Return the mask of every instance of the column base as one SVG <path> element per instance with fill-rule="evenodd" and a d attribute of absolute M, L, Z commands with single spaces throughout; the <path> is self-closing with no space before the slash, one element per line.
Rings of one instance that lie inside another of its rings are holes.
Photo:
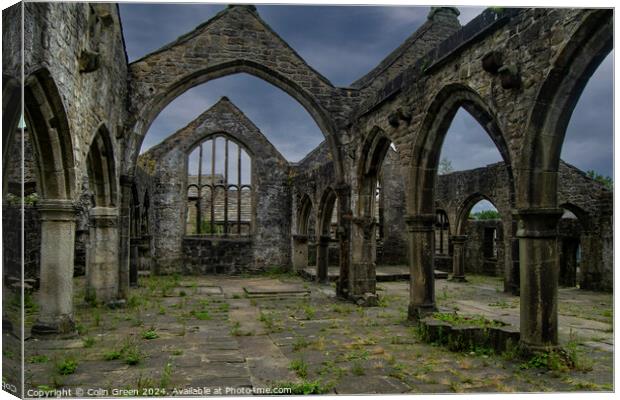
<path fill-rule="evenodd" d="M 53 322 L 42 321 L 38 320 L 31 329 L 31 336 L 42 339 L 66 339 L 76 337 L 78 336 L 74 321 L 70 317 L 66 316 L 64 317 L 59 317 L 57 321 Z"/>
<path fill-rule="evenodd" d="M 412 321 L 418 321 L 435 312 L 437 312 L 437 308 L 435 304 L 431 303 L 432 304 L 410 304 L 408 308 L 408 319 Z"/>
<path fill-rule="evenodd" d="M 453 275 L 452 277 L 448 279 L 449 281 L 456 282 L 468 282 L 465 276 L 455 276 Z"/>
<path fill-rule="evenodd" d="M 378 306 L 379 300 L 378 295 L 373 293 L 366 293 L 362 294 L 364 295 L 351 296 L 351 300 L 355 302 L 358 306 L 367 307 L 374 307 Z"/>

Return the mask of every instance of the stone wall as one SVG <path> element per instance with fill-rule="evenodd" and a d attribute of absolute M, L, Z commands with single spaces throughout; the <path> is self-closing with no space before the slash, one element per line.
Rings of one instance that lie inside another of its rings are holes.
<path fill-rule="evenodd" d="M 194 237 L 183 237 L 183 263 L 182 270 L 176 272 L 182 272 L 186 274 L 231 274 L 250 273 L 256 271 L 255 265 L 253 240 L 248 238 L 232 238 L 228 239 L 222 238 Z"/>
<path fill-rule="evenodd" d="M 236 248 L 240 260 L 252 260 L 243 270 L 258 270 L 273 266 L 288 266 L 290 262 L 290 195 L 288 181 L 288 163 L 249 120 L 228 99 L 224 98 L 188 125 L 142 155 L 139 161 L 140 174 L 136 180 L 140 192 L 144 191 L 146 186 L 151 187 L 151 229 L 154 272 L 167 273 L 186 271 L 197 271 L 195 254 L 229 254 L 227 249 Z M 187 165 L 187 157 L 196 144 L 214 135 L 223 133 L 243 146 L 252 160 L 252 220 L 249 245 L 244 239 L 239 243 L 227 238 L 204 238 L 186 241 Z M 227 262 L 221 265 L 240 265 Z"/>
<path fill-rule="evenodd" d="M 465 231 L 467 236 L 465 259 L 465 275 L 469 273 L 496 276 L 503 276 L 504 272 L 504 242 L 502 236 L 502 222 L 499 220 L 469 220 Z M 488 237 L 485 237 L 485 232 L 489 232 L 494 229 L 497 235 L 497 240 L 495 244 L 496 252 L 495 257 L 487 247 L 491 245 Z"/>

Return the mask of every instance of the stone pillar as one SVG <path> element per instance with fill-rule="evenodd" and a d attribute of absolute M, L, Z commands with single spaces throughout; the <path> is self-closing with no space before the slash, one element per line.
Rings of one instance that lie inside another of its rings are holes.
<path fill-rule="evenodd" d="M 76 219 L 76 212 L 73 202 L 68 200 L 42 200 L 38 205 L 41 221 L 40 284 L 40 311 L 38 319 L 32 328 L 32 336 L 59 335 L 72 335 L 76 334 L 73 318 L 73 284 L 74 250 Z"/>
<path fill-rule="evenodd" d="M 331 239 L 329 236 L 320 235 L 319 238 L 317 248 L 317 281 L 320 283 L 325 283 L 329 282 L 328 275 L 328 264 L 329 246 Z"/>
<path fill-rule="evenodd" d="M 379 302 L 376 293 L 376 267 L 374 261 L 375 240 L 374 239 L 376 224 L 375 218 L 368 216 L 357 218 L 353 218 L 352 233 L 351 263 L 350 276 L 349 298 L 360 305 L 367 306 L 374 306 Z"/>
<path fill-rule="evenodd" d="M 557 292 L 558 288 L 559 258 L 557 244 L 557 224 L 563 213 L 563 209 L 553 208 L 542 208 L 540 209 L 522 209 L 514 212 L 519 221 L 519 228 L 516 233 L 519 239 L 520 279 L 520 332 L 522 344 L 531 349 L 538 350 L 558 344 Z"/>
<path fill-rule="evenodd" d="M 294 271 L 299 272 L 308 267 L 308 237 L 305 235 L 293 235 L 293 255 L 292 260 Z"/>
<path fill-rule="evenodd" d="M 408 313 L 410 320 L 417 320 L 437 310 L 435 301 L 434 288 L 434 232 L 433 228 L 436 218 L 434 214 L 421 214 L 423 215 L 410 216 L 406 218 L 408 229 L 410 276 L 411 281 L 410 286 L 410 303 Z"/>
<path fill-rule="evenodd" d="M 120 179 L 121 193 L 121 201 L 119 221 L 118 240 L 119 244 L 118 259 L 118 292 L 117 297 L 120 299 L 127 299 L 129 295 L 130 277 L 130 250 L 131 220 L 131 210 L 132 186 L 134 182 L 134 177 L 129 175 L 121 175 Z"/>
<path fill-rule="evenodd" d="M 465 261 L 466 257 L 465 253 L 466 249 L 466 245 L 468 237 L 465 235 L 456 235 L 451 237 L 451 241 L 453 245 L 453 274 L 450 280 L 457 282 L 466 282 L 465 275 Z"/>
<path fill-rule="evenodd" d="M 351 256 L 350 252 L 351 246 L 351 223 L 352 219 L 351 204 L 351 189 L 349 185 L 345 184 L 341 184 L 335 187 L 338 198 L 338 219 L 339 223 L 338 232 L 340 250 L 339 273 L 339 277 L 336 288 L 336 293 L 338 297 L 345 298 L 349 298 L 349 289 L 350 284 L 349 273 L 351 262 Z"/>
<path fill-rule="evenodd" d="M 119 296 L 119 269 L 118 208 L 95 207 L 90 209 L 90 241 L 87 256 L 86 281 L 86 294 L 87 300 L 95 300 L 96 302 L 109 303 L 115 302 Z"/>
<path fill-rule="evenodd" d="M 138 276 L 139 254 L 139 244 L 137 238 L 131 238 L 130 241 L 130 262 L 129 279 L 129 283 L 130 287 L 138 287 Z"/>

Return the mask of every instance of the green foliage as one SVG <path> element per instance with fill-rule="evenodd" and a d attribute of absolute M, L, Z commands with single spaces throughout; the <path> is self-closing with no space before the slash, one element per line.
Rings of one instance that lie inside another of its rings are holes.
<path fill-rule="evenodd" d="M 56 364 L 56 371 L 61 375 L 69 375 L 74 373 L 77 369 L 77 362 L 72 357 L 68 357 L 68 358 L 63 359 Z"/>
<path fill-rule="evenodd" d="M 477 212 L 473 213 L 470 213 L 469 218 L 469 219 L 478 220 L 492 220 L 501 219 L 501 216 L 498 211 L 494 210 L 485 210 Z"/>
<path fill-rule="evenodd" d="M 488 319 L 481 315 L 474 315 L 468 316 L 462 315 L 455 313 L 441 313 L 437 312 L 432 315 L 435 319 L 442 321 L 447 322 L 453 325 L 457 325 L 474 326 L 485 328 L 490 327 L 501 327 L 506 325 L 502 322 Z"/>
<path fill-rule="evenodd" d="M 150 340 L 159 338 L 159 335 L 156 333 L 154 328 L 150 328 L 149 330 L 143 331 L 141 335 L 143 339 Z"/>
<path fill-rule="evenodd" d="M 167 388 L 169 385 L 171 380 L 172 370 L 172 364 L 168 362 L 164 367 L 160 379 L 160 383 L 159 387 L 162 388 Z"/>
<path fill-rule="evenodd" d="M 45 355 L 34 355 L 28 358 L 28 363 L 36 364 L 41 363 L 45 363 L 49 361 L 49 357 Z"/>
<path fill-rule="evenodd" d="M 112 350 L 105 353 L 104 354 L 104 360 L 108 361 L 120 359 L 122 355 L 120 351 L 114 350 Z"/>
<path fill-rule="evenodd" d="M 293 343 L 292 347 L 293 351 L 298 351 L 301 349 L 308 347 L 310 343 L 302 336 L 298 336 Z"/>
<path fill-rule="evenodd" d="M 89 348 L 94 346 L 95 342 L 95 338 L 93 337 L 87 337 L 83 339 L 83 344 L 84 348 Z"/>
<path fill-rule="evenodd" d="M 192 310 L 190 314 L 194 316 L 196 319 L 203 320 L 211 320 L 212 318 L 208 310 Z"/>
<path fill-rule="evenodd" d="M 308 366 L 306 362 L 302 359 L 297 359 L 299 360 L 295 360 L 291 361 L 289 369 L 294 371 L 297 375 L 299 377 L 303 379 L 307 378 L 308 372 Z"/>
<path fill-rule="evenodd" d="M 277 384 L 275 388 L 286 388 L 291 389 L 291 393 L 287 393 L 285 394 L 300 395 L 323 394 L 328 392 L 331 388 L 321 384 L 321 382 L 317 381 L 308 381 L 304 380 L 299 383 L 286 382 Z"/>
<path fill-rule="evenodd" d="M 202 221 L 201 226 L 201 232 L 202 234 L 206 234 L 223 235 L 224 231 L 224 229 L 223 225 L 214 224 L 212 225 L 210 221 Z"/>
<path fill-rule="evenodd" d="M 613 180 L 611 177 L 602 175 L 593 170 L 588 170 L 586 173 L 588 177 L 603 185 L 608 189 L 613 191 Z"/>
<path fill-rule="evenodd" d="M 354 375 L 359 376 L 365 375 L 365 370 L 363 364 L 358 360 L 356 360 L 353 364 L 351 368 L 351 371 Z"/>

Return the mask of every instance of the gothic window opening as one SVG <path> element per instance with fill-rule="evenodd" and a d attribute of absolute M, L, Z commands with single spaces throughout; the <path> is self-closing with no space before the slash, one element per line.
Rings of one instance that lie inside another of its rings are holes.
<path fill-rule="evenodd" d="M 444 210 L 437 210 L 436 214 L 435 231 L 435 253 L 439 255 L 449 255 L 449 223 L 447 215 Z"/>
<path fill-rule="evenodd" d="M 249 236 L 251 232 L 252 220 L 252 199 L 253 193 L 251 181 L 251 159 L 243 146 L 223 134 L 210 138 L 197 145 L 188 157 L 186 224 L 186 234 L 194 235 L 224 237 L 235 236 Z"/>

